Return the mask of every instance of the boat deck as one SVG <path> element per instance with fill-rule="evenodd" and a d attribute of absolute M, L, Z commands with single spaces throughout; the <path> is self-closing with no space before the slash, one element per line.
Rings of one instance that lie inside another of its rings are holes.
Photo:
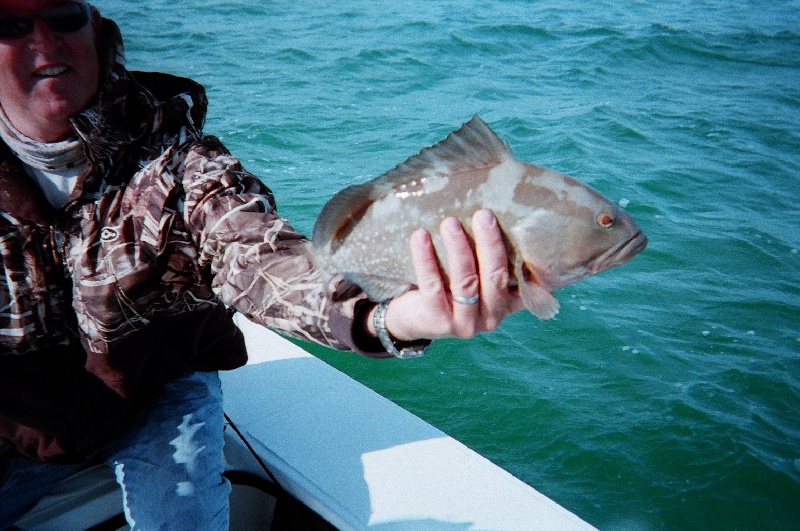
<path fill-rule="evenodd" d="M 447 435 L 276 334 L 237 316 L 237 323 L 244 332 L 251 360 L 245 367 L 222 374 L 226 414 L 230 422 L 226 429 L 226 456 L 234 486 L 231 529 L 270 529 L 276 498 L 280 507 L 295 507 L 286 492 L 323 517 L 322 529 L 330 524 L 337 529 L 407 529 L 588 530 L 594 528 L 542 494 Z M 57 488 L 17 525 L 23 529 L 52 530 L 88 529 L 101 523 L 101 529 L 125 529 L 124 520 L 120 521 L 121 497 L 110 469 L 96 466 L 75 476 Z M 295 529 L 309 528 L 309 520 Z"/>

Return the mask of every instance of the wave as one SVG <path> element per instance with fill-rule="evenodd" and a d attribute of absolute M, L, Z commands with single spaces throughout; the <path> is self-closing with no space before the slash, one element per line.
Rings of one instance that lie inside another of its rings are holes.
<path fill-rule="evenodd" d="M 800 33 L 788 30 L 773 34 L 750 31 L 727 33 L 714 33 L 684 30 L 661 24 L 654 24 L 648 30 L 620 32 L 605 28 L 583 29 L 569 35 L 581 48 L 582 53 L 598 52 L 610 55 L 618 61 L 641 60 L 655 64 L 686 63 L 702 65 L 714 62 L 748 63 L 766 66 L 794 68 L 800 67 Z"/>

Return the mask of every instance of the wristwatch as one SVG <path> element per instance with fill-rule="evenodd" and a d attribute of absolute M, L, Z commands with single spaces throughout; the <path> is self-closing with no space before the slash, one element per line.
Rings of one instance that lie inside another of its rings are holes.
<path fill-rule="evenodd" d="M 391 299 L 387 299 L 379 304 L 374 312 L 373 323 L 378 339 L 387 352 L 400 359 L 408 359 L 417 358 L 423 356 L 432 342 L 431 340 L 424 339 L 413 341 L 397 341 L 393 340 L 385 325 L 385 317 L 388 306 Z"/>

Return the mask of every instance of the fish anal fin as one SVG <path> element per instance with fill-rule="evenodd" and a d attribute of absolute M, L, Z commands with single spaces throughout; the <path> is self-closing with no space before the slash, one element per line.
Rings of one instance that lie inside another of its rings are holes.
<path fill-rule="evenodd" d="M 379 302 L 396 297 L 409 290 L 413 286 L 410 284 L 404 284 L 400 283 L 396 280 L 388 279 L 384 277 L 376 275 L 371 275 L 367 273 L 344 273 L 344 277 L 348 280 L 361 287 L 372 301 Z"/>

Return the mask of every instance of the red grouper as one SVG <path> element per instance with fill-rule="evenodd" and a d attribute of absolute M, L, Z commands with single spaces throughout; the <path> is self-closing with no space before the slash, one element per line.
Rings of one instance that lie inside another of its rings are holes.
<path fill-rule="evenodd" d="M 335 194 L 323 208 L 315 223 L 312 240 L 306 250 L 312 259 L 328 276 L 338 273 L 362 287 L 372 300 L 379 301 L 401 294 L 415 284 L 415 276 L 408 247 L 410 234 L 422 227 L 432 235 L 439 256 L 445 256 L 437 227 L 446 216 L 456 217 L 469 232 L 471 216 L 482 207 L 493 211 L 503 232 L 511 266 L 511 284 L 517 286 L 527 309 L 539 318 L 548 319 L 557 314 L 559 306 L 552 292 L 581 279 L 626 262 L 646 246 L 647 239 L 628 213 L 588 186 L 564 174 L 517 160 L 509 147 L 476 115 L 441 142 L 425 149 L 388 172 L 366 183 L 351 186 Z"/>

